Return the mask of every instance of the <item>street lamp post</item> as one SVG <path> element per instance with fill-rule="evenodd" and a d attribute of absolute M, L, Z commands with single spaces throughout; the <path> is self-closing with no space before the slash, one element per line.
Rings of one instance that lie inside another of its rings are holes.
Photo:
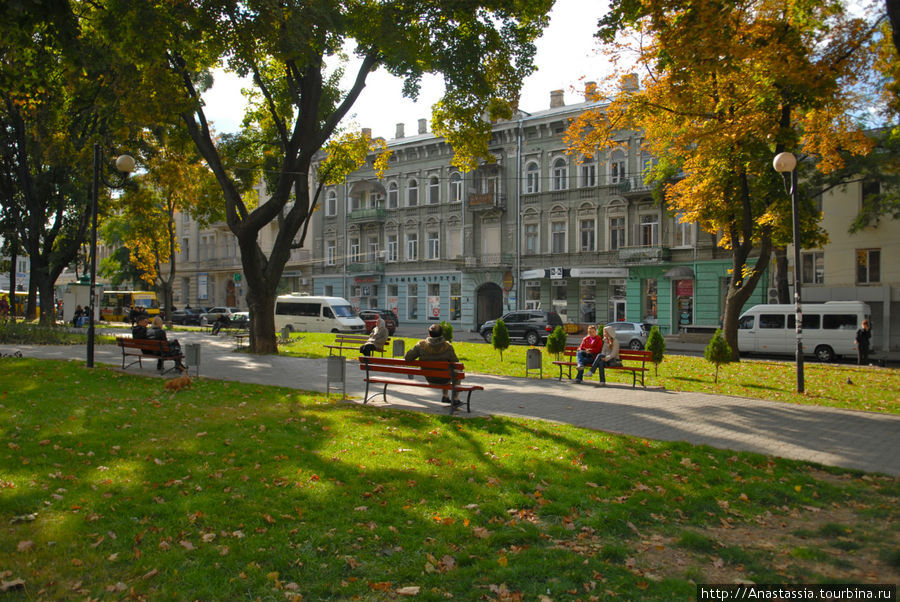
<path fill-rule="evenodd" d="M 796 353 L 797 393 L 804 393 L 804 371 L 802 337 L 801 275 L 800 254 L 799 194 L 798 187 L 797 160 L 791 152 L 782 152 L 775 157 L 773 163 L 774 169 L 783 175 L 786 189 L 789 181 L 792 211 L 794 258 L 794 289 L 796 338 L 797 346 Z"/>
<path fill-rule="evenodd" d="M 87 343 L 87 367 L 94 368 L 95 316 L 96 298 L 95 300 L 97 245 L 97 224 L 99 187 L 101 180 L 108 188 L 121 188 L 128 176 L 135 168 L 135 161 L 130 155 L 122 155 L 117 158 L 115 164 L 120 174 L 120 181 L 116 183 L 110 183 L 103 176 L 101 170 L 103 155 L 99 144 L 94 144 L 93 167 L 93 178 L 91 200 L 91 254 L 90 271 L 88 332 Z"/>

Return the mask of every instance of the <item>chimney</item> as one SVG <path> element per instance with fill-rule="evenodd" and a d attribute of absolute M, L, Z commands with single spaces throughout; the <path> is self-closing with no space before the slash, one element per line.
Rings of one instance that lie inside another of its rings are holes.
<path fill-rule="evenodd" d="M 404 131 L 404 127 L 405 129 L 404 123 L 397 123 L 396 126 L 396 133 L 395 138 L 404 138 L 405 134 Z"/>
<path fill-rule="evenodd" d="M 423 118 L 422 118 L 418 120 L 418 134 L 423 134 L 427 133 L 427 120 Z"/>
<path fill-rule="evenodd" d="M 595 81 L 590 81 L 585 83 L 585 88 L 584 97 L 586 102 L 591 102 L 595 100 L 595 96 L 597 93 L 597 85 Z"/>
<path fill-rule="evenodd" d="M 552 90 L 550 93 L 550 108 L 560 107 L 564 106 L 564 90 Z"/>
<path fill-rule="evenodd" d="M 633 92 L 639 90 L 639 82 L 638 77 L 636 73 L 631 73 L 622 77 L 620 81 L 621 90 L 625 92 Z"/>
<path fill-rule="evenodd" d="M 367 138 L 371 139 L 372 132 L 371 128 L 362 128 L 362 135 Z"/>

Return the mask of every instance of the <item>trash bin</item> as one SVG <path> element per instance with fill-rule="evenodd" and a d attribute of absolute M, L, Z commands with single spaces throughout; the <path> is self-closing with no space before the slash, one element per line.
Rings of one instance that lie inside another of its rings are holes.
<path fill-rule="evenodd" d="M 340 383 L 342 390 L 342 399 L 346 399 L 346 376 L 345 367 L 346 369 L 345 357 L 334 355 L 327 358 L 326 385 L 326 396 L 330 395 L 332 383 Z"/>
<path fill-rule="evenodd" d="M 195 376 L 199 376 L 199 371 L 201 351 L 200 352 L 201 346 L 199 343 L 187 343 L 183 346 L 184 350 L 185 362 L 189 370 L 193 367 L 195 370 Z"/>
<path fill-rule="evenodd" d="M 532 370 L 538 370 L 540 378 L 542 379 L 542 355 L 540 349 L 534 348 L 526 350 L 526 377 L 529 376 L 529 372 Z"/>
<path fill-rule="evenodd" d="M 395 339 L 392 343 L 392 357 L 396 358 L 405 356 L 405 341 L 402 339 Z"/>

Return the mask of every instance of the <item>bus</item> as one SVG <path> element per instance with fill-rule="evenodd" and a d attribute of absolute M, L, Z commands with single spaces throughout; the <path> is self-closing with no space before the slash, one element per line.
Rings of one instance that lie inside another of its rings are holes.
<path fill-rule="evenodd" d="M 5 296 L 10 307 L 10 311 L 9 316 L 24 318 L 28 295 L 27 291 L 15 291 L 14 298 L 10 295 L 9 291 L 4 290 L 0 290 L 0 298 Z M 37 305 L 35 314 L 38 318 L 40 313 L 40 297 L 36 296 L 36 305 Z"/>
<path fill-rule="evenodd" d="M 136 309 L 152 316 L 160 314 L 158 299 L 155 292 L 145 291 L 104 291 L 101 298 L 100 319 L 108 322 L 113 321 L 126 321 L 130 319 L 131 312 Z"/>

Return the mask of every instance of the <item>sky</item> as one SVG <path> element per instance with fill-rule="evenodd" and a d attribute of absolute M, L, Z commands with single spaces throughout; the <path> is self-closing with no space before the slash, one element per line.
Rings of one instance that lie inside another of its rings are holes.
<path fill-rule="evenodd" d="M 604 60 L 595 54 L 596 45 L 593 36 L 597 28 L 597 22 L 604 12 L 607 4 L 604 0 L 557 0 L 550 14 L 550 23 L 537 43 L 535 62 L 537 69 L 525 82 L 521 95 L 520 108 L 529 113 L 549 108 L 551 90 L 564 90 L 566 105 L 582 101 L 583 81 L 598 81 L 602 80 Z M 424 78 L 418 102 L 402 98 L 402 81 L 380 70 L 368 76 L 366 86 L 343 125 L 370 128 L 374 137 L 395 138 L 396 123 L 404 123 L 406 136 L 416 134 L 419 119 L 427 119 L 430 132 L 431 106 L 439 97 L 443 89 L 440 77 Z M 242 117 L 244 104 L 240 93 L 241 81 L 233 75 L 220 72 L 215 75 L 215 86 L 204 95 L 206 117 L 214 122 L 216 130 L 220 132 L 232 132 L 238 129 Z"/>

